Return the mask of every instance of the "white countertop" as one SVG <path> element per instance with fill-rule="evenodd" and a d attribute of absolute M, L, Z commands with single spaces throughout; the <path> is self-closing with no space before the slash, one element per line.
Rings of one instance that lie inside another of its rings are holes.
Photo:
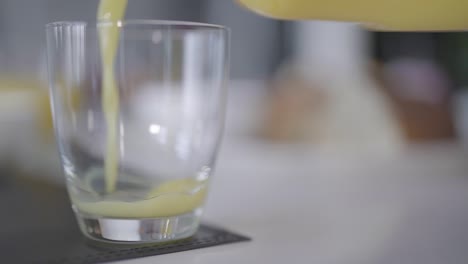
<path fill-rule="evenodd" d="M 465 264 L 468 257 L 468 152 L 454 143 L 441 143 L 409 147 L 405 152 L 385 155 L 319 151 L 312 146 L 284 145 L 268 143 L 249 138 L 258 123 L 264 90 L 260 83 L 240 83 L 232 88 L 225 142 L 223 146 L 207 203 L 204 219 L 237 232 L 252 237 L 253 241 L 118 262 L 124 264 L 177 263 L 259 263 L 398 264 Z M 15 147 L 17 156 L 23 159 L 44 151 L 44 147 L 39 145 L 31 152 L 30 133 L 34 132 L 32 122 L 19 122 L 16 117 L 9 125 L 24 126 L 14 130 L 22 133 L 15 142 L 27 142 Z M 44 155 L 50 156 L 51 161 L 38 160 L 37 164 L 32 164 L 31 171 L 57 163 L 58 159 L 52 155 Z M 12 144 L 9 131 L 13 129 L 1 129 L 3 142 Z M 0 154 L 11 155 L 5 147 Z"/>
<path fill-rule="evenodd" d="M 206 221 L 215 223 L 252 237 L 252 242 L 234 244 L 119 262 L 124 264 L 169 263 L 327 263 L 335 264 L 370 263 L 410 263 L 415 264 L 464 263 L 468 257 L 467 245 L 468 239 L 468 154 L 454 144 L 445 143 L 411 147 L 402 154 L 393 156 L 373 155 L 354 156 L 345 154 L 337 155 L 315 152 L 309 148 L 297 146 L 277 145 L 246 140 L 242 142 L 229 142 L 223 146 L 208 202 L 205 217 Z"/>

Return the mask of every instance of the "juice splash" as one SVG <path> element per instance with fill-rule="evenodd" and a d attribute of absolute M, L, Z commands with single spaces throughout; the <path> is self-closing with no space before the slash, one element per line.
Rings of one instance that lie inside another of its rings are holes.
<path fill-rule="evenodd" d="M 87 201 L 76 196 L 71 195 L 75 205 L 80 211 L 97 216 L 120 218 L 154 218 L 175 216 L 191 212 L 203 205 L 207 191 L 206 182 L 198 182 L 196 179 L 185 179 L 168 181 L 151 190 L 147 195 L 147 199 L 142 199 L 135 201 L 123 201 L 119 198 L 115 199 L 110 198 L 100 201 Z"/>

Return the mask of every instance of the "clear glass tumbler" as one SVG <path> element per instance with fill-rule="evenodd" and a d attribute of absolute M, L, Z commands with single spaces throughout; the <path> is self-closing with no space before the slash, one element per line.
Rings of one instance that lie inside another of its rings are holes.
<path fill-rule="evenodd" d="M 189 22 L 128 20 L 119 22 L 115 25 L 108 24 L 88 25 L 82 22 L 57 22 L 46 26 L 51 100 L 57 141 L 72 206 L 82 232 L 89 238 L 103 241 L 133 243 L 169 241 L 189 237 L 197 231 L 210 177 L 213 171 L 224 124 L 228 62 L 229 31 L 221 26 Z M 98 31 L 108 26 L 117 26 L 120 30 L 119 41 L 112 67 L 116 94 L 105 90 L 102 79 L 109 78 L 101 59 L 101 49 L 107 52 L 109 43 L 100 42 Z M 114 123 L 110 121 L 109 115 L 115 117 Z M 116 169 L 113 175 L 111 166 Z"/>

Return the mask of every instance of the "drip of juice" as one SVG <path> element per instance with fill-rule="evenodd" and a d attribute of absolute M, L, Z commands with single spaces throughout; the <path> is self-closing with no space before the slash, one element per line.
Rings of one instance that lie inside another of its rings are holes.
<path fill-rule="evenodd" d="M 300 20 L 304 19 L 344 21 L 361 23 L 366 27 L 377 30 L 396 31 L 456 31 L 468 29 L 468 17 L 466 13 L 468 9 L 468 1 L 464 0 L 357 0 L 350 1 L 346 0 L 236 0 L 242 5 L 262 15 L 280 19 L 285 19 Z"/>
<path fill-rule="evenodd" d="M 127 4 L 127 0 L 101 0 L 97 16 L 97 20 L 100 24 L 99 29 L 99 37 L 102 59 L 102 105 L 107 128 L 107 137 L 105 157 L 105 166 L 106 190 L 109 194 L 115 191 L 118 174 L 119 160 L 118 122 L 119 114 L 119 92 L 114 74 L 114 64 L 119 43 L 120 29 L 120 22 L 124 17 Z"/>

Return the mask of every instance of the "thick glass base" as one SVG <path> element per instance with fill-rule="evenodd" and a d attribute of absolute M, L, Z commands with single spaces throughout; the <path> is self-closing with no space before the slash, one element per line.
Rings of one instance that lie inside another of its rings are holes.
<path fill-rule="evenodd" d="M 201 213 L 202 209 L 197 209 L 189 213 L 181 215 L 168 217 L 156 218 L 128 219 L 109 218 L 98 216 L 92 216 L 75 210 L 76 217 L 81 230 L 84 234 L 88 238 L 102 242 L 119 243 L 136 243 L 134 244 L 163 242 L 187 238 L 195 234 L 199 226 Z"/>

